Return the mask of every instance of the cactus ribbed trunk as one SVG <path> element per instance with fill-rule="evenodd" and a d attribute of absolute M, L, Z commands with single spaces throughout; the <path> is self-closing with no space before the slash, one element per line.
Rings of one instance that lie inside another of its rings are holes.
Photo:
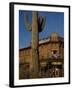
<path fill-rule="evenodd" d="M 38 13 L 35 11 L 33 11 L 32 14 L 32 61 L 30 69 L 31 69 L 32 73 L 32 78 L 37 78 L 39 73 L 39 60 L 38 47 L 38 41 L 39 37 L 38 32 Z"/>
<path fill-rule="evenodd" d="M 40 33 L 43 29 L 45 25 L 45 19 L 46 21 L 45 17 L 39 16 L 38 17 L 38 12 L 36 11 L 32 11 L 32 25 L 28 20 L 28 15 L 27 11 L 25 16 L 24 16 L 26 27 L 29 31 L 32 31 L 32 42 L 31 46 L 32 50 L 32 59 L 30 61 L 30 78 L 38 78 L 39 74 L 40 67 L 39 56 L 38 46 L 39 36 L 39 31 Z"/>

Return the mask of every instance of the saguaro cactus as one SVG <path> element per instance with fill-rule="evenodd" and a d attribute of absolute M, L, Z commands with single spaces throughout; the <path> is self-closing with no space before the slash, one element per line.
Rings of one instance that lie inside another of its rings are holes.
<path fill-rule="evenodd" d="M 38 47 L 39 34 L 38 33 L 42 31 L 45 25 L 45 17 L 41 16 L 38 16 L 38 12 L 36 11 L 32 11 L 32 23 L 33 24 L 29 23 L 28 18 L 28 12 L 25 13 L 24 18 L 26 26 L 28 30 L 32 31 L 32 45 L 31 43 L 32 49 L 32 58 L 30 66 L 31 78 L 37 78 L 39 75 L 39 60 Z"/>

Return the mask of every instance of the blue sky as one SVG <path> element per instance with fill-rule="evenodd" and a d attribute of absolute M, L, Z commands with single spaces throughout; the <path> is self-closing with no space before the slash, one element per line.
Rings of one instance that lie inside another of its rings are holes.
<path fill-rule="evenodd" d="M 64 13 L 62 12 L 38 12 L 38 15 L 41 16 L 45 16 L 46 17 L 46 21 L 45 26 L 43 31 L 39 33 L 39 39 L 45 38 L 50 36 L 52 32 L 57 32 L 59 36 L 65 37 L 64 36 Z M 28 30 L 25 25 L 24 18 L 24 16 L 25 12 L 23 10 L 19 10 L 19 48 L 24 48 L 29 46 L 31 41 L 31 32 L 29 31 Z M 32 12 L 30 11 L 28 12 L 29 16 L 29 21 L 32 22 Z"/>

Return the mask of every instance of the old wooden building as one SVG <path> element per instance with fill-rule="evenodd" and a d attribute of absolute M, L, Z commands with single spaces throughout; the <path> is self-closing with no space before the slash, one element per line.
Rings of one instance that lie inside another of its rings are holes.
<path fill-rule="evenodd" d="M 41 79 L 43 77 L 48 77 L 46 78 L 53 77 L 63 77 L 64 75 L 64 38 L 59 36 L 58 35 L 56 32 L 53 32 L 50 37 L 40 40 L 39 41 L 39 47 L 38 51 L 39 49 L 39 54 L 40 68 L 40 75 Z M 32 56 L 31 53 L 31 43 L 30 46 L 26 48 L 23 48 L 19 50 L 19 61 L 20 59 L 19 64 L 19 77 L 20 79 L 24 79 L 29 78 L 29 67 L 32 62 L 31 61 Z"/>

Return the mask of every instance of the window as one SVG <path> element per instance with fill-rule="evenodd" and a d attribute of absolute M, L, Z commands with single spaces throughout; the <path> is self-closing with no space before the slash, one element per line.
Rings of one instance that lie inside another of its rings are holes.
<path fill-rule="evenodd" d="M 57 50 L 53 50 L 52 53 L 53 54 L 57 54 Z"/>
<path fill-rule="evenodd" d="M 55 50 L 54 49 L 53 54 L 56 54 L 58 52 Z"/>

